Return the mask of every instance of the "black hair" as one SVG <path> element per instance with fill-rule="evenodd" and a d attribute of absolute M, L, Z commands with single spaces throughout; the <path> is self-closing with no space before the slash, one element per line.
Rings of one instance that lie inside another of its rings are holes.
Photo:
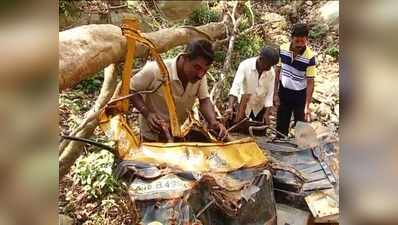
<path fill-rule="evenodd" d="M 276 65 L 278 63 L 279 59 L 279 54 L 277 50 L 271 47 L 267 46 L 261 49 L 260 56 L 264 61 L 265 59 L 268 63 L 272 64 L 270 66 Z"/>
<path fill-rule="evenodd" d="M 189 43 L 186 48 L 185 52 L 190 60 L 196 59 L 196 58 L 200 57 L 204 58 L 210 65 L 213 62 L 214 58 L 214 52 L 212 46 L 212 45 L 209 41 L 204 39 L 199 39 L 201 40 L 196 40 Z"/>
<path fill-rule="evenodd" d="M 291 33 L 292 37 L 308 37 L 309 31 L 309 29 L 307 25 L 302 23 L 299 23 L 294 25 Z"/>

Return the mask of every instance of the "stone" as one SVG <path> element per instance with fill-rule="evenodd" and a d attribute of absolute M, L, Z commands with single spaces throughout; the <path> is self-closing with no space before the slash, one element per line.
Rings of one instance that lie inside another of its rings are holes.
<path fill-rule="evenodd" d="M 335 58 L 329 55 L 326 55 L 325 57 L 325 61 L 328 63 L 335 61 Z"/>
<path fill-rule="evenodd" d="M 310 123 L 298 121 L 296 124 L 295 131 L 294 131 L 296 139 L 296 143 L 300 149 L 304 149 L 316 147 L 319 143 L 315 131 L 311 125 L 310 124 Z"/>
<path fill-rule="evenodd" d="M 305 4 L 309 6 L 312 6 L 313 5 L 312 1 L 306 1 Z"/>
<path fill-rule="evenodd" d="M 175 22 L 178 21 L 188 18 L 193 12 L 196 9 L 201 7 L 202 3 L 202 1 L 160 1 L 159 4 L 159 8 L 168 19 Z"/>
<path fill-rule="evenodd" d="M 317 110 L 320 116 L 324 117 L 331 113 L 330 106 L 329 106 L 326 104 L 322 102 L 319 106 Z"/>
<path fill-rule="evenodd" d="M 307 225 L 309 221 L 310 215 L 311 214 L 307 212 L 296 208 L 291 207 L 287 205 L 278 203 L 277 206 L 277 225 L 284 225 L 288 224 L 301 225 Z"/>
<path fill-rule="evenodd" d="M 271 27 L 275 29 L 281 29 L 281 30 L 286 28 L 287 27 L 287 23 L 284 17 L 276 13 L 268 13 L 268 12 L 261 16 L 261 19 L 267 22 L 271 22 Z"/>
<path fill-rule="evenodd" d="M 322 6 L 319 10 L 320 16 L 328 25 L 334 25 L 338 24 L 339 14 L 339 1 L 328 1 L 327 3 Z"/>

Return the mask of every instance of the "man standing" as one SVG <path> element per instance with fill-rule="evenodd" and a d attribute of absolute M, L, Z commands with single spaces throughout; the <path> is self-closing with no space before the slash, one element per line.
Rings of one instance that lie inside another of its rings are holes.
<path fill-rule="evenodd" d="M 275 73 L 272 67 L 277 64 L 279 58 L 278 53 L 276 50 L 270 47 L 264 47 L 261 51 L 259 56 L 247 59 L 240 63 L 233 82 L 229 95 L 229 102 L 227 110 L 225 112 L 225 117 L 230 120 L 234 112 L 234 106 L 237 101 L 239 104 L 239 108 L 237 111 L 237 115 L 234 122 L 237 122 L 244 118 L 245 116 L 254 120 L 263 122 L 269 125 L 270 109 L 273 104 L 274 83 L 275 77 Z"/>
<path fill-rule="evenodd" d="M 199 98 L 199 108 L 208 123 L 210 130 L 215 131 L 220 139 L 224 138 L 227 133 L 226 129 L 221 123 L 217 121 L 214 107 L 210 101 L 209 96 L 207 82 L 205 74 L 212 63 L 214 58 L 214 54 L 211 43 L 205 40 L 199 40 L 189 43 L 184 52 L 172 59 L 164 60 L 166 66 L 170 77 L 172 93 L 175 101 L 177 118 L 180 122 L 184 122 L 188 115 L 187 111 L 191 110 L 196 98 Z M 143 95 L 135 95 L 132 98 L 132 103 L 141 113 L 139 120 L 142 135 L 145 141 L 165 141 L 165 135 L 161 126 L 169 123 L 169 114 L 162 90 L 158 89 L 156 92 Z M 161 83 L 163 79 L 158 66 L 156 62 L 148 62 L 141 71 L 132 77 L 132 82 L 129 88 L 135 91 L 147 91 L 156 89 Z"/>
<path fill-rule="evenodd" d="M 281 133 L 287 136 L 289 132 L 290 120 L 293 112 L 295 122 L 300 121 L 310 121 L 310 104 L 312 100 L 312 96 L 314 87 L 314 78 L 317 72 L 316 67 L 315 55 L 311 49 L 307 46 L 309 30 L 305 24 L 296 24 L 293 28 L 290 43 L 286 43 L 280 46 L 280 65 L 276 69 L 275 89 L 274 102 L 277 107 L 279 105 L 277 113 L 277 130 Z M 279 133 L 277 137 L 282 137 Z"/>

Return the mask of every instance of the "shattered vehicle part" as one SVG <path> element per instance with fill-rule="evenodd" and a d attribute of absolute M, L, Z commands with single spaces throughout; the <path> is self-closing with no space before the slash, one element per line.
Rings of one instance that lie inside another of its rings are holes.
<path fill-rule="evenodd" d="M 206 182 L 206 188 L 203 188 L 203 195 L 205 199 L 215 199 L 215 203 L 207 209 L 199 219 L 205 224 L 219 225 L 228 224 L 234 225 L 243 224 L 251 225 L 276 224 L 276 212 L 275 201 L 272 190 L 273 188 L 271 174 L 268 170 L 260 169 L 245 169 L 243 170 L 239 170 L 228 173 L 226 177 L 238 180 L 241 182 L 246 182 L 248 183 L 238 190 L 231 189 L 224 186 L 215 185 L 210 182 Z"/>
<path fill-rule="evenodd" d="M 130 197 L 135 203 L 140 216 L 138 223 L 143 225 L 152 224 L 176 225 L 197 224 L 225 224 L 276 225 L 276 211 L 272 180 L 270 157 L 258 146 L 253 138 L 246 138 L 238 140 L 224 142 L 217 140 L 201 122 L 189 114 L 188 119 L 181 128 L 176 116 L 176 109 L 170 85 L 170 80 L 168 72 L 160 56 L 156 51 L 156 46 L 149 40 L 143 37 L 137 29 L 135 22 L 125 20 L 122 26 L 123 35 L 127 38 L 128 48 L 122 80 L 122 89 L 116 99 L 110 102 L 99 114 L 98 118 L 100 127 L 110 141 L 115 143 L 115 155 L 121 161 L 115 172 L 128 184 Z M 128 107 L 128 92 L 134 49 L 137 42 L 148 47 L 149 53 L 156 61 L 164 78 L 161 88 L 164 92 L 166 103 L 169 111 L 171 135 L 168 139 L 169 143 L 157 142 L 143 142 L 138 134 L 134 133 L 128 124 L 126 115 Z M 195 129 L 205 136 L 207 141 L 186 142 L 190 133 Z"/>
<path fill-rule="evenodd" d="M 336 194 L 332 191 L 317 191 L 305 197 L 305 199 L 310 210 L 315 219 L 314 221 L 317 223 L 338 223 L 339 206 Z"/>
<path fill-rule="evenodd" d="M 310 217 L 310 213 L 306 211 L 294 208 L 284 204 L 279 204 L 278 202 L 277 207 L 277 224 L 284 225 L 288 224 L 295 225 L 305 225 L 309 224 Z"/>
<path fill-rule="evenodd" d="M 265 141 L 258 142 L 263 149 L 268 149 L 270 157 L 274 158 L 279 161 L 291 166 L 299 171 L 304 176 L 305 181 L 298 179 L 299 177 L 294 175 L 293 173 L 282 170 L 273 170 L 274 188 L 275 197 L 277 202 L 286 204 L 301 209 L 306 210 L 308 206 L 304 198 L 316 191 L 323 190 L 333 190 L 338 188 L 338 175 L 336 172 L 328 163 L 331 159 L 336 159 L 336 150 L 337 152 L 336 142 L 331 142 L 323 137 L 317 139 L 318 144 L 313 148 L 300 148 L 296 145 L 301 143 L 293 140 L 289 142 L 263 142 Z"/>

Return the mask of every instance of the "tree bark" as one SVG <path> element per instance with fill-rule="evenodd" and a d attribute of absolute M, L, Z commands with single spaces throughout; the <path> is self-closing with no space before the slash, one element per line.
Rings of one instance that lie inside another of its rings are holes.
<path fill-rule="evenodd" d="M 105 106 L 109 101 L 113 95 L 115 91 L 117 84 L 117 72 L 116 65 L 112 64 L 105 69 L 104 74 L 104 82 L 99 95 L 94 105 L 90 111 L 86 115 L 81 125 L 72 132 L 72 135 L 78 137 L 83 138 L 87 138 L 91 137 L 94 131 L 98 124 L 97 116 L 101 108 Z M 69 170 L 81 153 L 84 143 L 76 141 L 70 141 L 64 140 L 61 144 L 60 150 L 59 163 L 59 179 L 60 181 Z"/>
<path fill-rule="evenodd" d="M 59 90 L 62 91 L 68 88 L 72 88 L 81 81 L 88 78 L 110 64 L 119 62 L 124 59 L 126 51 L 126 40 L 121 31 L 120 27 L 109 24 L 102 24 L 98 25 L 92 24 L 73 28 L 59 33 Z M 196 27 L 185 27 L 169 28 L 149 33 L 144 33 L 143 35 L 153 41 L 157 46 L 158 52 L 162 53 L 174 47 L 185 44 L 196 38 L 205 38 L 216 39 L 225 37 L 226 30 L 223 22 L 218 22 Z M 138 44 L 136 51 L 136 57 L 144 57 L 146 54 L 146 48 Z"/>

